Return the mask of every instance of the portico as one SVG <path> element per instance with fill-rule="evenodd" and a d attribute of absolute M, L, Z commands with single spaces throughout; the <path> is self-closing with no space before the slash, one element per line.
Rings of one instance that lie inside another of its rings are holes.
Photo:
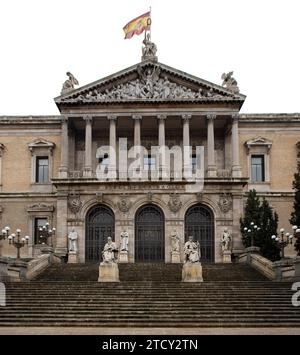
<path fill-rule="evenodd" d="M 239 159 L 238 124 L 238 113 L 211 113 L 195 112 L 180 115 L 163 111 L 157 115 L 148 112 L 136 114 L 126 113 L 105 115 L 101 114 L 65 115 L 62 120 L 62 134 L 61 163 L 59 174 L 59 178 L 72 178 L 75 173 L 83 178 L 95 178 L 96 163 L 95 158 L 95 146 L 99 137 L 101 137 L 102 144 L 111 147 L 112 156 L 111 169 L 116 171 L 118 156 L 118 138 L 127 138 L 129 146 L 142 146 L 148 149 L 150 145 L 162 147 L 166 146 L 171 147 L 174 141 L 183 148 L 191 146 L 190 156 L 192 155 L 196 145 L 205 145 L 205 170 L 207 178 L 215 178 L 227 171 L 227 176 L 241 177 L 241 171 Z M 69 138 L 72 134 L 69 130 L 70 125 L 74 136 L 78 131 L 84 138 L 84 159 L 81 164 L 79 171 L 69 163 L 69 155 L 76 155 L 76 143 L 71 151 L 69 144 Z M 216 161 L 216 151 L 215 140 L 228 141 L 228 135 L 231 142 L 231 149 L 224 152 L 224 159 Z M 230 166 L 224 163 L 231 160 Z M 117 129 L 120 124 L 123 130 Z M 218 134 L 215 133 L 216 125 Z M 191 126 L 193 131 L 190 135 Z M 145 121 L 145 130 L 143 125 Z"/>

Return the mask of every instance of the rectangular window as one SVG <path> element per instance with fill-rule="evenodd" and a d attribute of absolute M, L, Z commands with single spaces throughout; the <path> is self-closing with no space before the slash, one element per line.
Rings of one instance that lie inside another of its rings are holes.
<path fill-rule="evenodd" d="M 48 183 L 49 181 L 49 161 L 48 157 L 36 157 L 36 182 L 39 183 Z"/>
<path fill-rule="evenodd" d="M 34 244 L 40 244 L 39 241 L 39 228 L 45 226 L 48 220 L 46 219 L 48 218 L 35 218 L 34 223 Z"/>
<path fill-rule="evenodd" d="M 254 182 L 264 182 L 265 180 L 265 168 L 264 155 L 252 155 L 251 158 L 251 181 Z"/>
<path fill-rule="evenodd" d="M 197 158 L 196 154 L 193 154 L 192 157 L 192 172 L 194 173 L 196 172 L 197 164 Z"/>
<path fill-rule="evenodd" d="M 156 167 L 156 159 L 155 157 L 151 157 L 151 155 L 147 155 L 149 156 L 144 156 L 144 170 L 154 171 Z"/>

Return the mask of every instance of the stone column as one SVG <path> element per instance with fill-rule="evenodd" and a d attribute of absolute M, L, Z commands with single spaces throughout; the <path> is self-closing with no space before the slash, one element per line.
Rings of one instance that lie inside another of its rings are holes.
<path fill-rule="evenodd" d="M 184 177 L 186 178 L 190 175 L 192 171 L 191 168 L 192 168 L 191 163 L 191 159 L 190 157 L 192 153 L 190 150 L 190 134 L 189 123 L 192 116 L 187 114 L 183 114 L 185 115 L 182 115 L 183 125 L 183 146 L 182 144 L 183 150 L 183 159 Z"/>
<path fill-rule="evenodd" d="M 67 255 L 68 249 L 68 241 L 67 237 L 68 231 L 67 227 L 68 211 L 68 194 L 65 192 L 58 192 L 57 195 L 57 216 L 56 235 L 55 254 L 58 256 L 63 257 Z"/>
<path fill-rule="evenodd" d="M 85 129 L 85 164 L 84 169 L 83 176 L 88 178 L 93 176 L 92 175 L 92 116 L 84 116 L 83 118 L 86 124 Z"/>
<path fill-rule="evenodd" d="M 134 121 L 134 146 L 140 146 L 141 144 L 141 124 L 142 116 L 140 115 L 133 115 L 132 118 Z"/>
<path fill-rule="evenodd" d="M 69 152 L 68 131 L 68 117 L 66 116 L 62 116 L 62 121 L 61 119 L 62 124 L 61 129 L 61 163 L 59 169 L 59 178 L 68 178 L 68 170 L 69 166 L 68 165 L 69 161 L 68 156 Z"/>
<path fill-rule="evenodd" d="M 239 144 L 238 125 L 239 115 L 237 114 L 233 114 L 232 117 L 232 130 L 231 134 L 232 142 L 231 140 L 232 152 L 232 177 L 241 177 L 241 169 L 239 159 Z"/>
<path fill-rule="evenodd" d="M 111 179 L 116 179 L 116 130 L 117 116 L 115 115 L 109 115 L 108 118 L 110 124 L 109 139 L 110 152 L 109 157 L 109 175 Z"/>
<path fill-rule="evenodd" d="M 214 120 L 216 119 L 216 115 L 214 114 L 208 114 L 207 117 L 207 141 L 208 159 L 207 176 L 210 177 L 216 177 L 217 175 L 217 171 L 215 161 L 215 155 L 214 134 Z"/>
<path fill-rule="evenodd" d="M 159 165 L 160 175 L 162 179 L 168 178 L 167 170 L 165 146 L 165 121 L 167 117 L 167 116 L 162 114 L 157 116 L 158 122 L 158 143 L 160 151 L 160 155 L 159 153 L 160 158 Z"/>

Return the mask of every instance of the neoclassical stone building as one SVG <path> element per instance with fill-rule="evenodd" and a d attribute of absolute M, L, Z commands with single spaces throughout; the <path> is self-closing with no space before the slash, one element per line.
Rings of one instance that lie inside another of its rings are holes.
<path fill-rule="evenodd" d="M 214 84 L 158 62 L 155 56 L 148 56 L 139 63 L 117 73 L 79 88 L 74 87 L 74 78 L 70 73 L 60 96 L 54 99 L 61 115 L 49 116 L 0 116 L 0 214 L 1 228 L 9 225 L 13 231 L 18 228 L 30 236 L 29 246 L 22 249 L 22 257 L 32 257 L 39 249 L 37 229 L 47 221 L 57 229 L 53 242 L 56 254 L 65 258 L 68 253 L 67 235 L 74 227 L 79 236 L 79 262 L 98 261 L 100 250 L 109 235 L 118 242 L 122 231 L 126 230 L 129 234 L 129 262 L 171 262 L 171 233 L 177 233 L 181 239 L 181 255 L 184 241 L 190 234 L 200 241 L 203 261 L 222 262 L 220 239 L 225 227 L 233 234 L 233 256 L 243 252 L 239 229 L 239 219 L 242 214 L 246 190 L 256 188 L 262 196 L 266 196 L 279 214 L 281 226 L 288 228 L 293 196 L 292 183 L 297 161 L 297 145 L 300 131 L 300 114 L 238 114 L 246 97 L 239 93 L 235 80 L 229 75 L 224 78 L 223 86 Z M 141 145 L 149 151 L 141 155 L 144 169 L 162 168 L 151 153 L 151 146 L 183 147 L 191 146 L 192 171 L 197 164 L 196 146 L 203 146 L 204 185 L 199 187 L 192 181 L 175 179 L 170 165 L 171 179 L 129 179 L 126 170 L 119 169 L 126 147 L 121 146 L 126 138 L 128 148 Z M 98 169 L 115 171 L 114 180 L 100 181 L 96 173 Z M 15 256 L 15 248 L 4 241 L 2 247 L 2 255 Z M 109 154 L 99 154 L 99 147 L 110 146 L 116 150 L 116 160 Z"/>

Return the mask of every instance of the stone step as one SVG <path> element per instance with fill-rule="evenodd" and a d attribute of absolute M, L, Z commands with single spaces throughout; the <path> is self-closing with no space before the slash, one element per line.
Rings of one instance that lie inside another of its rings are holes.
<path fill-rule="evenodd" d="M 120 280 L 123 281 L 158 281 L 162 282 L 177 281 L 181 281 L 182 264 L 146 263 L 130 263 L 126 264 L 119 264 Z M 203 264 L 203 276 L 205 281 L 227 281 L 258 280 L 266 280 L 265 277 L 247 265 L 239 264 Z M 92 264 L 69 264 L 53 265 L 49 268 L 41 275 L 36 279 L 41 281 L 62 280 L 85 281 L 97 281 L 99 265 L 94 263 Z"/>
<path fill-rule="evenodd" d="M 53 265 L 36 280 L 31 282 L 6 283 L 7 297 L 7 307 L 0 307 L 0 326 L 18 326 L 113 327 L 243 327 L 264 326 L 268 327 L 279 326 L 300 327 L 300 309 L 291 305 L 292 292 L 290 283 L 270 282 L 246 265 L 232 264 L 233 265 L 211 264 L 203 265 L 205 283 L 186 284 L 181 282 L 182 264 L 119 264 L 121 283 L 98 283 L 98 264 L 62 264 Z"/>

